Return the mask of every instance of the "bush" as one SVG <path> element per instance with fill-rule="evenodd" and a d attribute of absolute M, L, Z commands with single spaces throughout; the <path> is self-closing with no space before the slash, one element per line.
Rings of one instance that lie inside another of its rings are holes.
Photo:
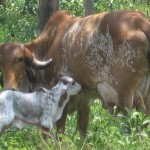
<path fill-rule="evenodd" d="M 32 13 L 24 12 L 23 9 L 24 9 L 23 4 L 24 4 L 23 1 L 14 1 L 10 0 L 6 7 L 0 6 L 0 27 L 1 25 L 0 32 L 0 43 L 15 41 L 20 42 L 26 42 L 34 38 L 37 34 L 37 24 L 38 20 L 37 16 L 37 12 Z M 37 5 L 33 5 L 36 10 Z"/>

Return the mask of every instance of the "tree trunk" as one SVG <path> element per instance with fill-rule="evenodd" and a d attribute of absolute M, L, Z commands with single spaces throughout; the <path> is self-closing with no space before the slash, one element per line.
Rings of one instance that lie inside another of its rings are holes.
<path fill-rule="evenodd" d="M 24 5 L 27 6 L 29 6 L 30 0 L 25 0 L 25 1 Z"/>
<path fill-rule="evenodd" d="M 85 8 L 85 16 L 93 14 L 93 0 L 84 0 Z"/>
<path fill-rule="evenodd" d="M 6 0 L 0 0 L 0 5 L 5 6 L 6 6 Z"/>
<path fill-rule="evenodd" d="M 40 32 L 42 31 L 46 24 L 49 19 L 49 18 L 53 13 L 59 9 L 59 0 L 39 0 L 39 28 Z"/>

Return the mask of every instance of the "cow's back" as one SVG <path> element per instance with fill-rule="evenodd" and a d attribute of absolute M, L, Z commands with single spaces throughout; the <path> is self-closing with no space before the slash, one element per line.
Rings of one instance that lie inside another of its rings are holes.
<path fill-rule="evenodd" d="M 106 13 L 98 14 L 89 16 L 85 18 L 72 18 L 73 20 L 68 25 L 63 33 L 61 37 L 60 45 L 60 50 L 62 54 L 61 58 L 62 64 L 59 70 L 59 74 L 68 74 L 72 76 L 83 84 L 88 87 L 96 87 L 96 84 L 101 81 L 106 80 L 110 82 L 118 82 L 118 78 L 122 77 L 122 79 L 124 78 L 126 84 L 128 84 L 126 77 L 129 76 L 137 82 L 136 76 L 142 76 L 147 70 L 148 66 L 146 57 L 147 47 L 148 40 L 145 34 L 139 29 L 135 26 L 134 21 L 132 17 L 135 15 L 142 15 L 137 12 L 131 12 L 121 11 L 123 12 Z"/>

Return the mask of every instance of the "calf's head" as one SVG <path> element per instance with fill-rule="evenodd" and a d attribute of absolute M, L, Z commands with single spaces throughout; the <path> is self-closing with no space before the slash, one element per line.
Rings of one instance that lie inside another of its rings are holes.
<path fill-rule="evenodd" d="M 60 80 L 59 84 L 63 84 L 63 89 L 61 94 L 61 98 L 59 104 L 60 108 L 63 104 L 64 100 L 66 100 L 67 96 L 70 98 L 70 96 L 78 94 L 78 92 L 80 92 L 82 88 L 80 84 L 74 81 L 75 80 L 70 77 L 64 76 L 66 77 L 62 77 Z"/>
<path fill-rule="evenodd" d="M 18 88 L 23 77 L 25 72 L 25 68 L 28 67 L 30 67 L 38 69 L 42 69 L 48 66 L 52 61 L 52 59 L 50 59 L 46 61 L 41 61 L 37 60 L 33 54 L 22 44 L 16 43 L 5 43 L 7 44 L 0 45 L 0 61 L 1 69 L 3 76 L 4 89 L 18 89 Z"/>

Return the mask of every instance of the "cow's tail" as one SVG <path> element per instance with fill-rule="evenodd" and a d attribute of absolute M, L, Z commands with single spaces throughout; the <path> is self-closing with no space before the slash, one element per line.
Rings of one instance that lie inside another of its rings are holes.
<path fill-rule="evenodd" d="M 145 26 L 143 23 L 144 28 L 143 26 L 142 30 L 145 34 L 147 37 L 149 42 L 147 54 L 147 58 L 150 65 L 150 24 L 149 20 Z"/>
<path fill-rule="evenodd" d="M 147 54 L 147 58 L 150 65 L 150 38 L 149 40 L 149 46 Z"/>
<path fill-rule="evenodd" d="M 149 45 L 147 53 L 147 58 L 150 65 L 150 21 L 145 17 L 144 16 L 144 15 L 140 17 L 137 17 L 135 23 L 136 21 L 136 26 L 139 27 L 140 27 L 141 31 L 143 31 L 147 37 L 149 41 Z"/>

